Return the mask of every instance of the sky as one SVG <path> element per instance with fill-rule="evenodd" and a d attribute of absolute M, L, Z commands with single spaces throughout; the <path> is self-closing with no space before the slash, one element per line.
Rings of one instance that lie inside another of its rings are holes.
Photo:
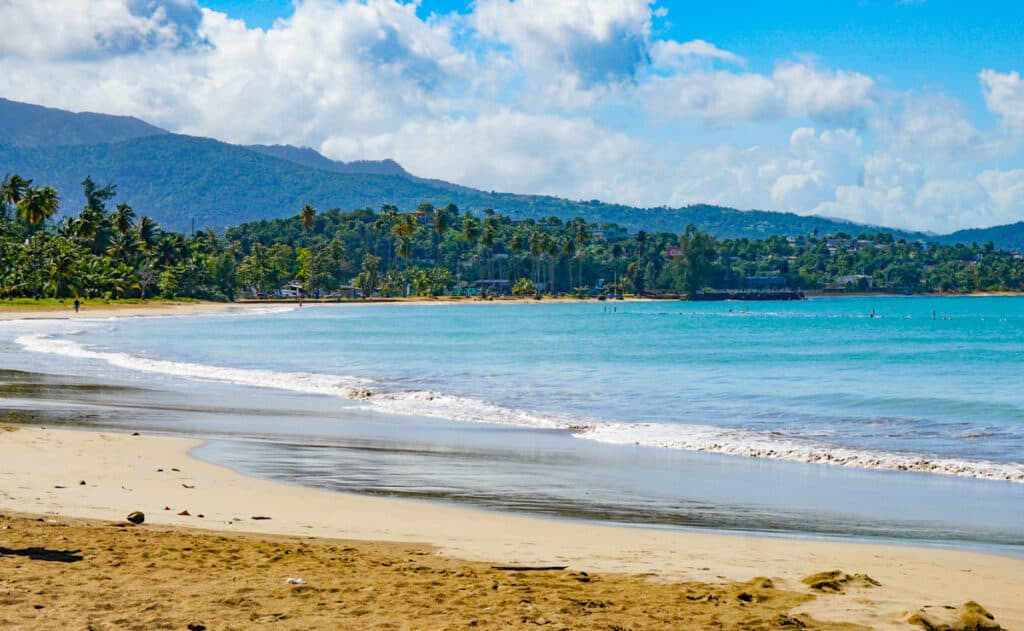
<path fill-rule="evenodd" d="M 230 142 L 304 145 L 340 160 L 393 158 L 414 174 L 489 190 L 549 194 L 650 207 L 704 203 L 838 217 L 879 225 L 939 232 L 1024 221 L 1024 3 L 998 0 L 854 0 L 759 2 L 671 0 L 248 0 L 0 0 L 0 96 L 65 109 L 132 115 L 175 132 L 213 137 Z"/>

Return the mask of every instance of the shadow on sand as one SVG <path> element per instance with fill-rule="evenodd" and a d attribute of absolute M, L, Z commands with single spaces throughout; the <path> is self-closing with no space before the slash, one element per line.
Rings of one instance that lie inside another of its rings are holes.
<path fill-rule="evenodd" d="M 0 556 L 22 556 L 34 560 L 67 563 L 77 562 L 84 559 L 79 550 L 53 550 L 41 547 L 31 547 L 19 549 L 11 549 L 0 546 Z"/>

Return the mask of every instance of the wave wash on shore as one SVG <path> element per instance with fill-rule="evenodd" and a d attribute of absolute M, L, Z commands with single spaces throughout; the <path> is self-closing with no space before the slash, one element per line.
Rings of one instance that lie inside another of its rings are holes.
<path fill-rule="evenodd" d="M 373 379 L 318 373 L 234 368 L 148 358 L 125 353 L 96 350 L 80 343 L 43 334 L 25 334 L 14 340 L 28 351 L 103 362 L 130 370 L 246 386 L 277 389 L 336 397 L 356 402 L 361 408 L 388 414 L 429 417 L 454 421 L 570 431 L 574 437 L 611 444 L 673 449 L 866 469 L 919 472 L 1000 481 L 1024 483 L 1024 464 L 936 457 L 922 454 L 848 448 L 775 435 L 769 432 L 691 424 L 627 423 L 540 413 L 506 407 L 472 397 L 457 396 L 426 390 L 375 392 Z"/>

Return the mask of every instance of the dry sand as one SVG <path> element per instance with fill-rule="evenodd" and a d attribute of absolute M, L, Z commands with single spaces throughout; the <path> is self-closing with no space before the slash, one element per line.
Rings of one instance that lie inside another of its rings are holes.
<path fill-rule="evenodd" d="M 133 509 L 145 512 L 146 525 L 125 529 L 16 521 L 0 537 L 0 626 L 41 605 L 54 610 L 31 620 L 54 621 L 50 628 L 85 627 L 90 620 L 122 628 L 136 616 L 149 616 L 145 629 L 170 620 L 171 628 L 182 628 L 186 617 L 200 617 L 211 628 L 242 628 L 282 616 L 288 628 L 391 626 L 405 628 L 517 625 L 542 619 L 559 627 L 769 628 L 846 622 L 874 628 L 912 629 L 905 620 L 926 606 L 925 617 L 958 614 L 953 608 L 969 600 L 983 604 L 1006 629 L 1024 629 L 1024 560 L 966 552 L 898 546 L 809 541 L 604 526 L 506 515 L 426 503 L 334 493 L 252 479 L 187 455 L 200 442 L 179 438 L 25 428 L 0 433 L 0 512 L 42 515 L 63 524 L 71 517 L 120 522 Z M 481 564 L 568 566 L 568 571 L 541 574 L 497 572 Z M 34 558 L 81 547 L 83 560 L 67 564 Z M 181 527 L 260 534 L 258 539 L 200 534 Z M 837 578 L 817 577 L 818 591 L 801 581 L 810 574 L 843 569 Z M 298 574 L 310 584 L 305 589 L 286 586 L 285 578 Z M 397 544 L 347 544 L 356 550 L 347 554 L 338 539 Z M 580 581 L 582 572 L 599 573 L 599 580 Z M 336 614 L 337 625 L 310 616 Z M 301 545 L 315 550 L 299 564 Z M 315 539 L 265 539 L 273 534 Z M 767 576 L 774 586 L 750 580 Z M 51 551 L 33 555 L 33 545 Z"/>

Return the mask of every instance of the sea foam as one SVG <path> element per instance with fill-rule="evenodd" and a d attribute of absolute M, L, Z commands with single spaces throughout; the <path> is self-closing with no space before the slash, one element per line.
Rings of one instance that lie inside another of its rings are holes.
<path fill-rule="evenodd" d="M 1016 463 L 940 458 L 919 454 L 856 449 L 829 445 L 751 430 L 692 424 L 650 423 L 628 423 L 543 413 L 506 407 L 480 399 L 422 390 L 392 392 L 375 390 L 376 382 L 365 378 L 306 372 L 287 372 L 257 369 L 233 368 L 149 358 L 125 353 L 97 350 L 77 342 L 41 334 L 27 334 L 16 338 L 16 342 L 28 351 L 104 362 L 125 369 L 210 381 L 339 397 L 358 402 L 360 408 L 382 413 L 427 417 L 465 422 L 570 431 L 574 437 L 611 444 L 693 451 L 865 469 L 909 471 L 1024 483 L 1024 463 Z"/>

